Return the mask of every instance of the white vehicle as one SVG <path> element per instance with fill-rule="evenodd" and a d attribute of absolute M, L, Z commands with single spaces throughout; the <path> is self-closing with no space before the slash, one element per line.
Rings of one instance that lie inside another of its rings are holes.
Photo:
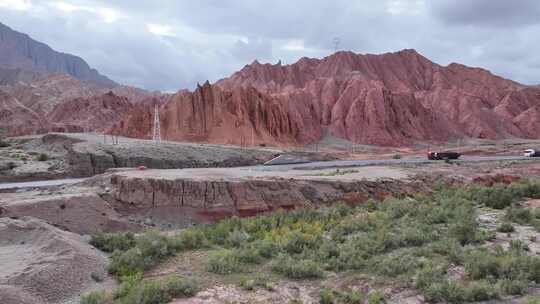
<path fill-rule="evenodd" d="M 536 150 L 532 149 L 528 149 L 526 150 L 525 150 L 523 155 L 526 157 L 540 157 L 540 151 L 537 152 Z"/>

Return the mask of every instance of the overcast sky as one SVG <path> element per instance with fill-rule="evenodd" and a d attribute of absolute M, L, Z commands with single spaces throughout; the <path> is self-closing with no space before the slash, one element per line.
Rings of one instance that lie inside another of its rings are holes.
<path fill-rule="evenodd" d="M 486 68 L 497 74 L 528 84 L 540 84 L 540 0 L 277 0 L 50 0 L 0 0 L 0 21 L 16 30 L 27 33 L 36 40 L 46 43 L 56 50 L 80 56 L 96 69 L 118 82 L 145 88 L 172 91 L 183 88 L 192 89 L 197 82 L 214 81 L 227 76 L 252 61 L 293 63 L 301 57 L 324 57 L 334 51 L 334 37 L 340 37 L 339 49 L 363 53 L 382 53 L 412 47 L 432 60 L 443 65 L 454 62 Z"/>

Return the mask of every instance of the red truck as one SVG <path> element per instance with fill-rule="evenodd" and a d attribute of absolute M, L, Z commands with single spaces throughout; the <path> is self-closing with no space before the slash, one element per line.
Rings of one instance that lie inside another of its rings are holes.
<path fill-rule="evenodd" d="M 461 155 L 460 153 L 456 152 L 449 151 L 445 151 L 437 152 L 429 151 L 427 154 L 427 158 L 430 160 L 453 160 L 458 159 Z"/>

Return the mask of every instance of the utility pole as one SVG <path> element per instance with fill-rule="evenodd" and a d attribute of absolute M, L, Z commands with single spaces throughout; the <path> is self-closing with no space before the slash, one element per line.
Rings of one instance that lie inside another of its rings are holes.
<path fill-rule="evenodd" d="M 159 116 L 159 111 L 157 103 L 155 106 L 154 113 L 153 132 L 153 142 L 156 143 L 161 143 L 160 121 Z"/>

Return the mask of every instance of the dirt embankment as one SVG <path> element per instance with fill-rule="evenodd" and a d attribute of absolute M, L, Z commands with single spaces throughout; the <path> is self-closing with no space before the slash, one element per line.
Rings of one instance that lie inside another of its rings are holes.
<path fill-rule="evenodd" d="M 5 304 L 22 304 L 61 303 L 76 302 L 82 291 L 97 287 L 99 281 L 103 281 L 107 276 L 106 268 L 107 258 L 100 252 L 85 242 L 81 236 L 58 229 L 40 220 L 29 217 L 24 217 L 19 219 L 0 218 L 0 282 L 0 303 Z"/>
<path fill-rule="evenodd" d="M 110 168 L 145 166 L 149 168 L 163 169 L 209 167 L 228 167 L 254 165 L 270 159 L 275 155 L 276 151 L 243 149 L 227 146 L 174 143 L 162 143 L 158 145 L 149 141 L 137 140 L 125 138 L 118 139 L 118 144 L 112 144 L 112 139 L 90 134 L 54 134 L 9 139 L 9 147 L 0 148 L 0 182 L 28 181 L 35 180 L 72 177 L 86 177 L 103 173 Z"/>
<path fill-rule="evenodd" d="M 182 228 L 195 223 L 212 221 L 231 216 L 248 216 L 278 210 L 285 210 L 302 207 L 315 206 L 342 201 L 349 204 L 361 203 L 370 198 L 379 199 L 389 195 L 410 194 L 429 191 L 429 186 L 422 180 L 409 180 L 400 169 L 381 168 L 360 168 L 343 175 L 329 176 L 333 171 L 323 170 L 298 173 L 263 171 L 256 171 L 249 168 L 161 170 L 133 170 L 118 169 L 92 178 L 80 184 L 37 190 L 4 193 L 0 199 L 0 217 L 17 217 L 30 216 L 42 219 L 59 228 L 80 234 L 94 234 L 100 232 L 137 231 L 149 226 L 158 226 L 164 229 Z"/>
<path fill-rule="evenodd" d="M 340 201 L 349 204 L 363 203 L 370 198 L 379 199 L 392 195 L 409 195 L 429 191 L 429 186 L 422 180 L 392 179 L 349 179 L 345 176 L 332 179 L 321 176 L 282 178 L 277 174 L 273 177 L 249 176 L 219 177 L 220 170 L 210 170 L 208 179 L 190 173 L 200 169 L 175 178 L 159 175 L 170 173 L 165 171 L 152 170 L 145 174 L 135 171 L 119 172 L 110 178 L 115 190 L 107 200 L 121 213 L 135 216 L 162 227 L 176 227 L 199 221 L 207 221 L 234 216 L 249 216 L 277 210 L 321 205 Z"/>

